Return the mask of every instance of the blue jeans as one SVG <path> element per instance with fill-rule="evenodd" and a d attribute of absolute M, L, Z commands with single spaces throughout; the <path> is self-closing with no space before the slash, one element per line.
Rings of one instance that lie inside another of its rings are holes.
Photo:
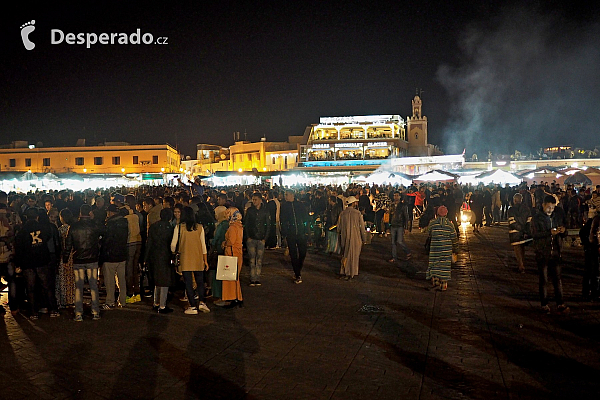
<path fill-rule="evenodd" d="M 204 271 L 182 271 L 183 276 L 186 289 L 186 293 L 191 307 L 196 309 L 199 301 L 204 302 Z M 193 286 L 193 281 L 192 276 L 194 277 L 197 285 L 196 291 L 194 291 Z M 198 300 L 194 297 L 197 295 L 198 296 Z"/>
<path fill-rule="evenodd" d="M 247 248 L 249 257 L 250 269 L 250 282 L 258 281 L 260 277 L 262 265 L 262 261 L 265 247 L 265 243 L 261 240 L 247 238 Z"/>
<path fill-rule="evenodd" d="M 74 264 L 73 267 L 75 278 L 75 315 L 83 315 L 83 291 L 86 275 L 88 280 L 91 292 L 92 306 L 92 314 L 99 314 L 99 303 L 98 280 L 98 266 L 97 261 L 93 263 L 79 264 Z"/>
<path fill-rule="evenodd" d="M 411 254 L 411 250 L 408 248 L 404 242 L 404 227 L 391 227 L 392 251 L 392 258 L 397 261 L 397 246 L 400 246 L 403 251 L 405 252 L 407 256 Z"/>

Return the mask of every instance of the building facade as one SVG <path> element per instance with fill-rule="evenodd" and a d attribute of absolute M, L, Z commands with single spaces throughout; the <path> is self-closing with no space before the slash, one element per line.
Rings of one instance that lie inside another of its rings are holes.
<path fill-rule="evenodd" d="M 212 145 L 198 144 L 198 160 L 187 160 L 182 162 L 185 170 L 189 170 L 194 175 L 210 176 L 216 172 L 230 171 L 235 172 L 265 172 L 284 171 L 295 168 L 299 159 L 299 147 L 302 137 L 291 136 L 288 142 L 268 142 L 264 139 L 258 142 L 238 141 L 228 148 Z"/>
<path fill-rule="evenodd" d="M 24 147 L 0 148 L 0 171 L 7 172 L 55 173 L 101 174 L 171 173 L 180 171 L 180 155 L 177 150 L 168 144 L 156 145 L 132 145 L 128 143 L 107 143 L 103 145 L 91 146 L 57 147 L 37 147 L 28 145 Z"/>
<path fill-rule="evenodd" d="M 437 147 L 427 143 L 427 117 L 422 116 L 422 102 L 419 96 L 415 96 L 412 102 L 413 115 L 407 118 L 408 123 L 399 115 L 352 116 L 346 117 L 326 117 L 320 118 L 319 124 L 310 125 L 306 145 L 301 147 L 300 162 L 297 169 L 306 172 L 366 172 L 375 170 L 388 160 L 409 157 L 418 157 L 437 156 L 442 154 Z"/>

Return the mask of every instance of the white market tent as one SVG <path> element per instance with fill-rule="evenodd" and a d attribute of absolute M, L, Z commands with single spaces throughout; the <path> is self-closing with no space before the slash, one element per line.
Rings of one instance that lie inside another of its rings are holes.
<path fill-rule="evenodd" d="M 468 183 L 477 184 L 489 185 L 490 184 L 498 184 L 503 185 L 508 184 L 511 186 L 519 185 L 523 180 L 509 172 L 499 169 L 491 171 L 487 171 L 478 175 L 474 176 L 464 176 L 459 179 L 460 183 L 464 184 Z"/>
<path fill-rule="evenodd" d="M 427 182 L 453 181 L 455 181 L 458 176 L 448 172 L 439 170 L 432 170 L 415 178 L 414 181 Z"/>
<path fill-rule="evenodd" d="M 365 182 L 380 185 L 388 185 L 386 184 L 395 185 L 399 185 L 410 186 L 412 182 L 411 180 L 404 177 L 400 174 L 396 173 L 382 171 L 378 172 L 376 171 L 364 179 Z"/>

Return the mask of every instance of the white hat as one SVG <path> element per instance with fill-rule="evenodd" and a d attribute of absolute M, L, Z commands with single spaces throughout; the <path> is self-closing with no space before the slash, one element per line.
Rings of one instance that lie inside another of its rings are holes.
<path fill-rule="evenodd" d="M 349 196 L 346 200 L 346 204 L 348 205 L 354 203 L 354 202 L 358 202 L 358 199 L 354 196 Z"/>

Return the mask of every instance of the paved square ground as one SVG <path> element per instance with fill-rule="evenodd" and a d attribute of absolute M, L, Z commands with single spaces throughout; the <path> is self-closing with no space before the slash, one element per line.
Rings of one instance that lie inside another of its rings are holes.
<path fill-rule="evenodd" d="M 82 324 L 72 321 L 72 312 L 64 311 L 60 318 L 41 317 L 37 322 L 7 313 L 0 328 L 1 399 L 334 399 L 533 398 L 597 398 L 600 388 L 600 303 L 581 302 L 582 248 L 567 248 L 564 253 L 563 281 L 567 303 L 573 312 L 566 316 L 558 314 L 554 303 L 552 315 L 539 313 L 537 275 L 531 249 L 527 249 L 527 274 L 518 274 L 506 227 L 488 227 L 475 235 L 470 227 L 461 229 L 460 254 L 447 292 L 430 291 L 422 273 L 427 267 L 427 257 L 423 252 L 424 234 L 414 230 L 406 239 L 414 254 L 412 260 L 393 265 L 386 261 L 390 256 L 390 239 L 377 237 L 363 249 L 359 278 L 349 282 L 338 280 L 339 258 L 309 252 L 302 276 L 305 283 L 293 285 L 290 262 L 281 251 L 266 251 L 261 287 L 248 287 L 248 267 L 242 271 L 244 308 L 225 310 L 209 304 L 211 314 L 183 315 L 184 302 L 173 300 L 174 313 L 162 316 L 151 311 L 151 300 L 102 313 L 102 321 L 92 321 L 89 315 Z"/>

